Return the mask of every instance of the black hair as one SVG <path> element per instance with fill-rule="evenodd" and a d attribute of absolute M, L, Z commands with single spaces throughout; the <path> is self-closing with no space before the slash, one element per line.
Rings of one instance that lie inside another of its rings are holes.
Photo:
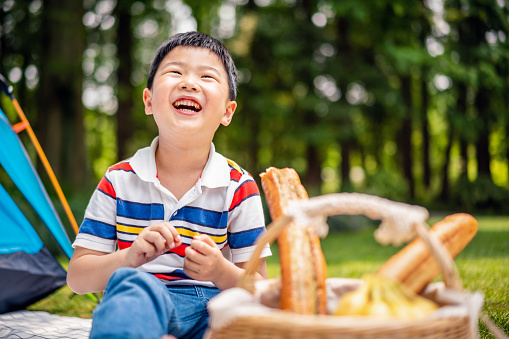
<path fill-rule="evenodd" d="M 157 51 L 150 68 L 147 84 L 147 88 L 152 89 L 153 81 L 161 62 L 173 48 L 180 46 L 205 48 L 215 53 L 221 60 L 226 70 L 229 88 L 229 100 L 236 100 L 237 88 L 237 71 L 230 53 L 222 43 L 206 34 L 200 32 L 192 31 L 193 32 L 179 33 L 174 35 L 162 44 Z"/>

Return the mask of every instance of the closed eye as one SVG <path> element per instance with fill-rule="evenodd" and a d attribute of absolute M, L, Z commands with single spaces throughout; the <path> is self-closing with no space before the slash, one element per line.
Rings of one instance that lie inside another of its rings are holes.
<path fill-rule="evenodd" d="M 203 74 L 202 79 L 210 79 L 215 80 L 217 81 L 216 77 L 215 77 L 211 75 L 204 75 Z"/>

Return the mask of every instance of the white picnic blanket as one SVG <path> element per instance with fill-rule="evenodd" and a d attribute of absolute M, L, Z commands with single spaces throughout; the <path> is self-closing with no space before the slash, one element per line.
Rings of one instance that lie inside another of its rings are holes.
<path fill-rule="evenodd" d="M 34 339 L 50 339 L 63 338 L 82 339 L 89 338 L 92 320 L 76 317 L 61 316 L 39 311 L 17 311 L 0 315 L 0 338 L 13 339 L 25 338 Z"/>

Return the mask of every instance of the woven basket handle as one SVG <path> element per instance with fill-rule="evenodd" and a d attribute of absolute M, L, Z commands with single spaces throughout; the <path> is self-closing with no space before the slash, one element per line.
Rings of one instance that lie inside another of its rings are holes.
<path fill-rule="evenodd" d="M 254 295 L 255 292 L 255 283 L 256 279 L 255 277 L 261 260 L 260 256 L 262 251 L 266 244 L 272 244 L 279 236 L 279 235 L 293 220 L 293 216 L 283 216 L 272 222 L 267 227 L 267 231 L 257 240 L 257 244 L 253 253 L 244 267 L 245 271 L 237 286 L 245 289 Z"/>
<path fill-rule="evenodd" d="M 291 223 L 296 222 L 304 226 L 313 224 L 316 218 L 337 215 L 364 215 L 374 220 L 382 220 L 381 224 L 375 232 L 375 237 L 380 242 L 398 244 L 404 241 L 409 241 L 416 233 L 424 242 L 438 263 L 445 285 L 450 288 L 457 290 L 462 290 L 462 283 L 451 256 L 440 241 L 432 234 L 428 232 L 428 228 L 425 222 L 429 215 L 426 209 L 422 207 L 397 202 L 371 195 L 355 193 L 336 193 L 311 198 L 307 200 L 294 201 L 286 211 L 287 215 L 274 221 L 267 226 L 267 231 L 257 240 L 257 244 L 251 257 L 244 267 L 245 272 L 238 285 L 251 293 L 255 293 L 255 276 L 259 266 L 261 252 L 266 244 L 272 244 L 279 236 L 283 229 Z"/>

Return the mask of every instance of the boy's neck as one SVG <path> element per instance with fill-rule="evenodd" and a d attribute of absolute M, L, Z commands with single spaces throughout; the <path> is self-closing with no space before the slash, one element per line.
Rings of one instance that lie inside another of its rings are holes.
<path fill-rule="evenodd" d="M 179 145 L 169 142 L 167 142 L 163 139 L 159 138 L 159 144 L 156 153 L 156 163 L 158 170 L 170 171 L 170 174 L 178 174 L 178 172 L 185 172 L 199 169 L 201 173 L 208 159 L 210 148 L 210 142 L 204 143 L 200 145 L 186 143 Z"/>
<path fill-rule="evenodd" d="M 196 184 L 208 160 L 210 149 L 210 142 L 198 145 L 194 144 L 177 145 L 160 138 L 158 147 L 156 151 L 156 164 L 159 180 L 161 184 L 173 193 L 178 200 L 192 187 Z"/>

